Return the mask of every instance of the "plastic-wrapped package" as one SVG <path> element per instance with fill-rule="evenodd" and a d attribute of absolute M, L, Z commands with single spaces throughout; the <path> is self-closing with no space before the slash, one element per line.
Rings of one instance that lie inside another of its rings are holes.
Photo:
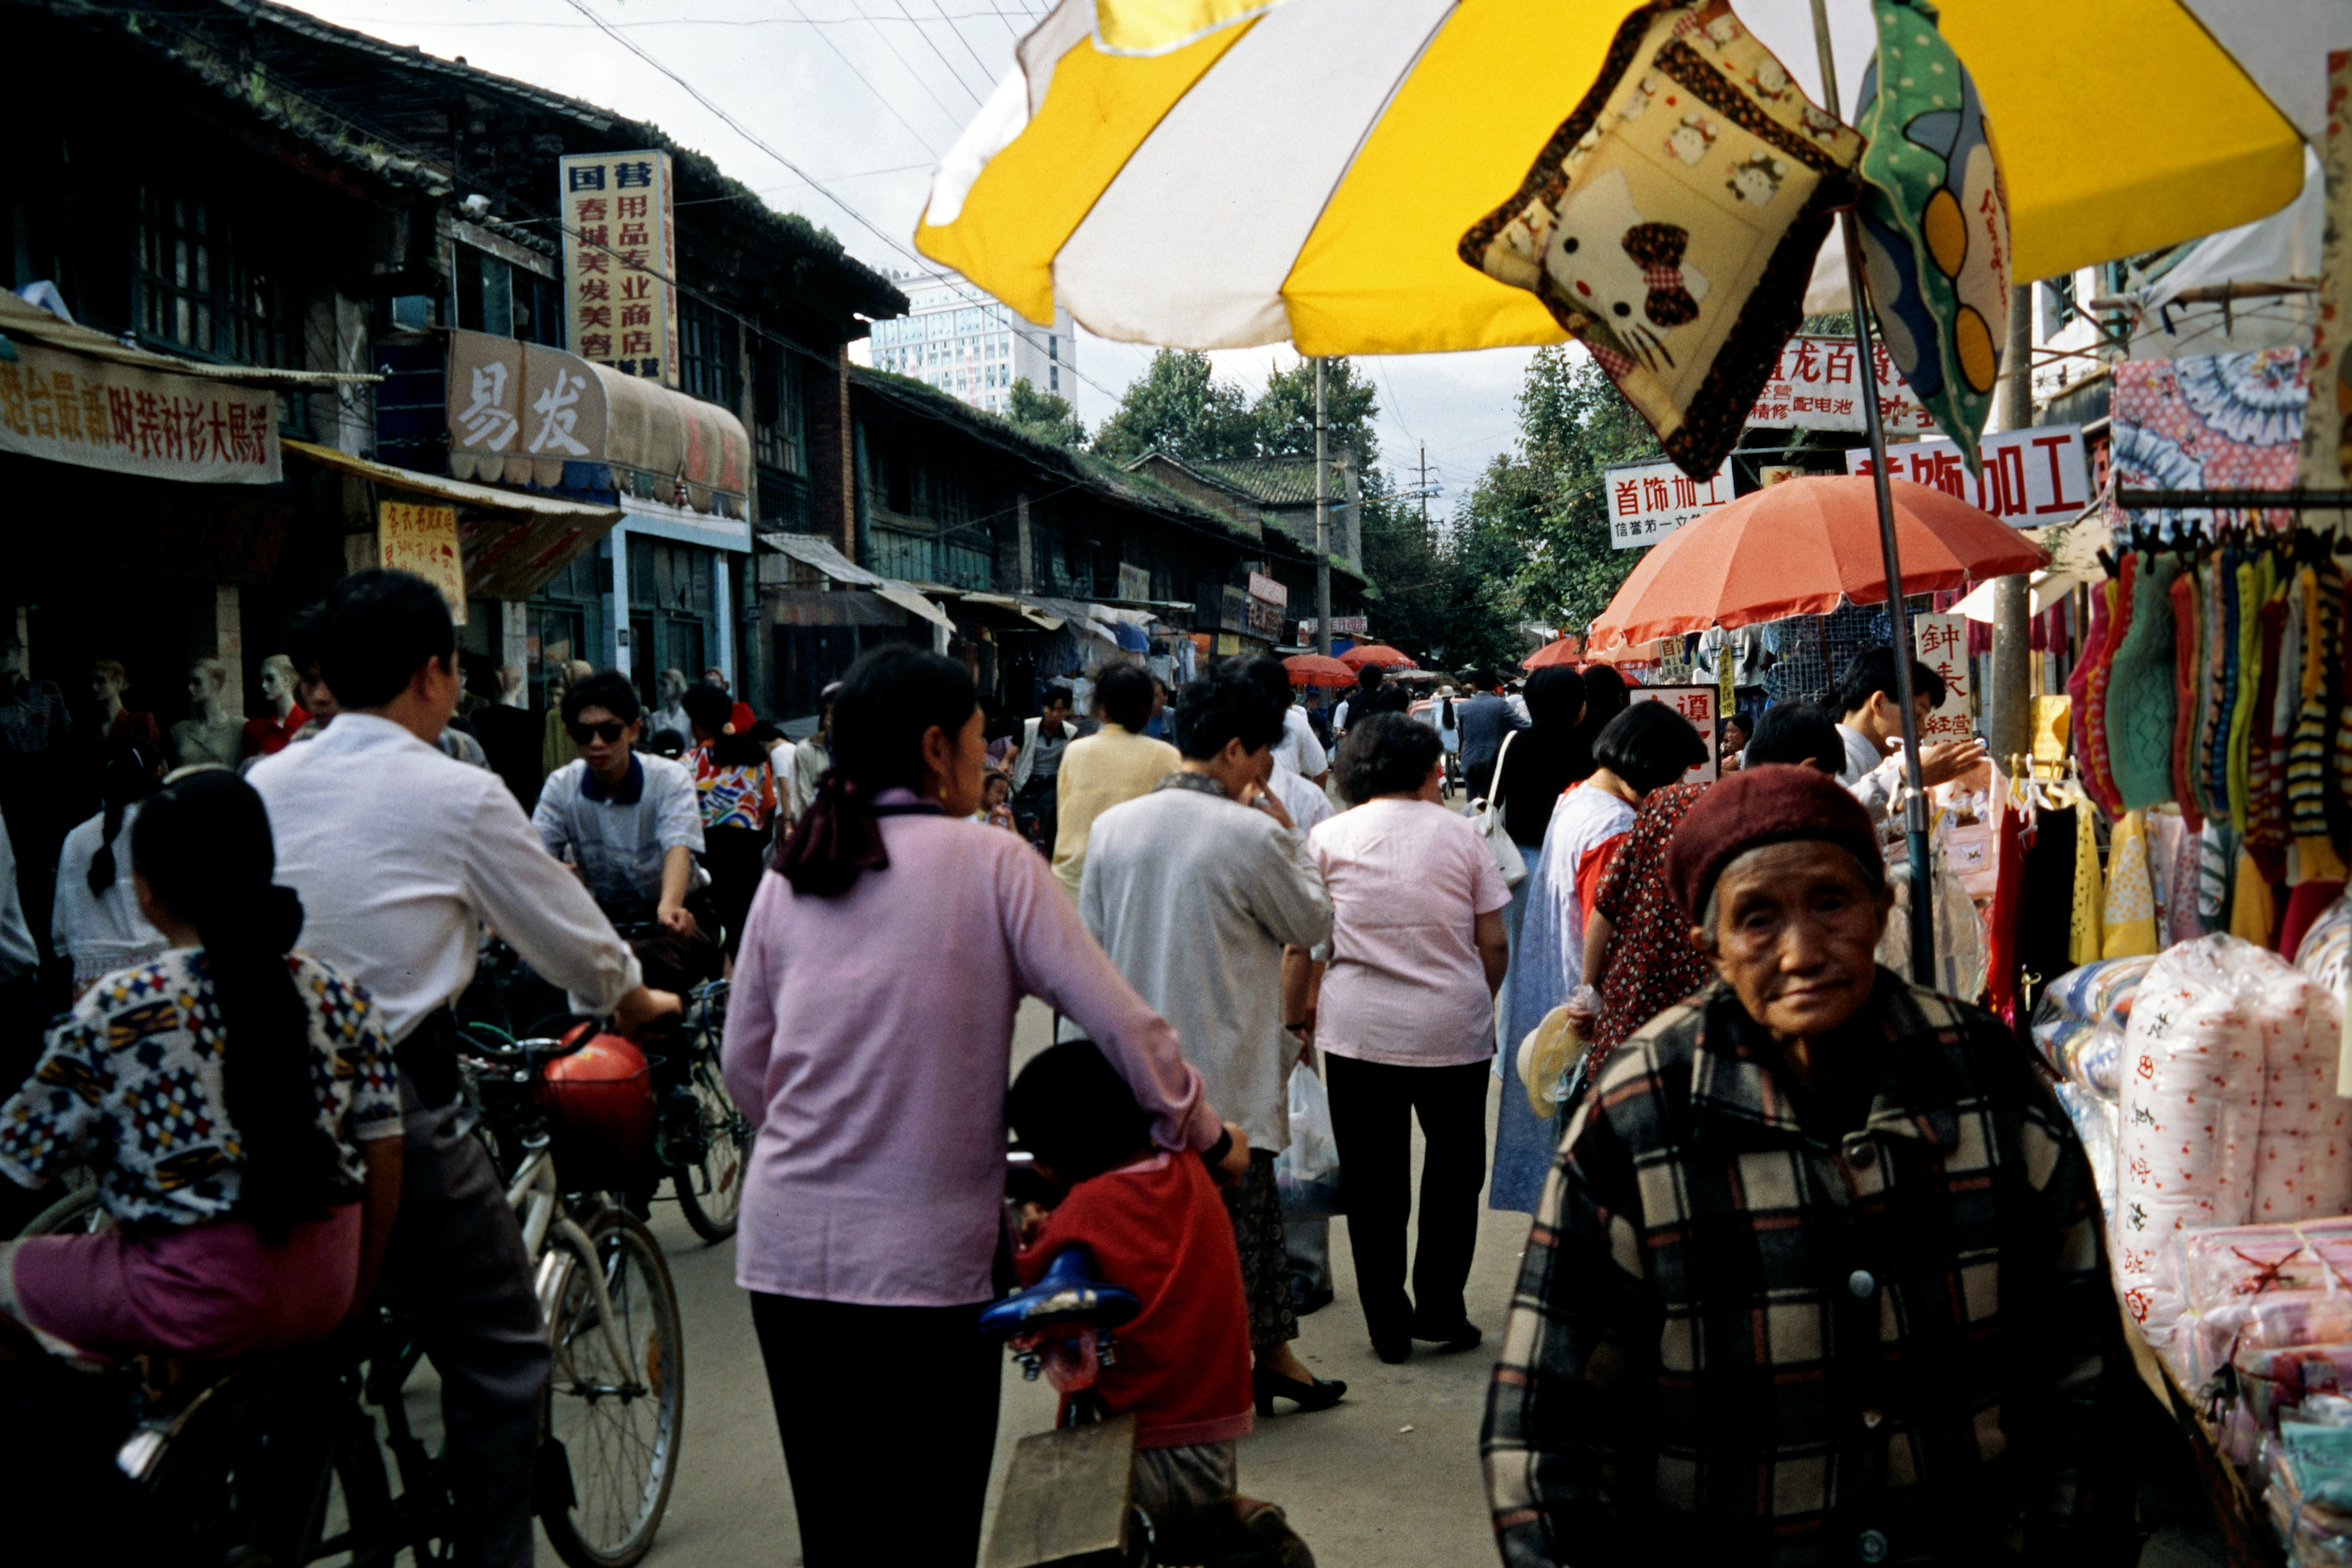
<path fill-rule="evenodd" d="M 2242 1406 L 2256 1431 L 2273 1426 L 2283 1413 L 2321 1395 L 2340 1395 L 2352 1385 L 2352 1344 L 2337 1344 L 2241 1351 L 2233 1359 Z M 2250 1461 L 2251 1454 L 2235 1461 L 2242 1466 Z"/>
<path fill-rule="evenodd" d="M 2255 1352 L 2352 1342 L 2352 1293 L 2338 1291 L 2295 1291 L 2252 1297 L 2215 1308 L 2182 1326 L 2164 1352 L 2187 1387 L 2198 1385 L 2236 1357 Z"/>
<path fill-rule="evenodd" d="M 2339 998 L 2344 994 L 2347 969 L 2352 969 L 2352 893 L 2335 900 L 2303 935 L 2294 958 L 2295 966 L 2315 984 Z"/>
<path fill-rule="evenodd" d="M 2336 1565 L 2352 1563 L 2352 1427 L 2289 1420 L 2281 1423 L 2276 1438 L 2265 1445 L 2266 1507 L 2293 1564 Z"/>
<path fill-rule="evenodd" d="M 2119 1290 L 2151 1346 L 2168 1347 L 2184 1306 L 2179 1272 L 2164 1267 L 2170 1238 L 2179 1233 L 2256 1221 L 2292 1221 L 2343 1214 L 2352 1204 L 2352 1105 L 2332 1093 L 2341 1007 L 2335 997 L 2273 953 L 2234 938 L 2220 934 L 2179 944 L 2159 956 L 2137 987 L 2123 1048 L 2116 1205 L 2109 1237 Z"/>
<path fill-rule="evenodd" d="M 2070 1079 L 2055 1085 L 2053 1090 L 2075 1127 L 2095 1176 L 2102 1214 L 2111 1215 L 2116 1212 L 2118 1120 L 2118 1107 L 2111 1100 L 2104 1099 Z"/>
<path fill-rule="evenodd" d="M 2243 1223 L 2250 1215 L 2263 1099 L 2263 1036 L 2253 1022 L 2253 989 L 2239 982 L 2250 944 L 2220 935 L 2179 944 L 2163 953 L 2139 985 L 2125 1045 L 2116 1222 L 2109 1229 L 2118 1294 L 2151 1347 L 2168 1347 L 2183 1305 L 2177 1281 L 2158 1281 L 2158 1258 L 2177 1232 Z"/>
<path fill-rule="evenodd" d="M 2045 989 L 2034 1015 L 2031 1032 L 2039 1050 L 2057 1071 L 2111 1100 L 2117 1097 L 2121 1045 L 2137 988 L 2158 958 L 2140 954 L 2084 965 L 2064 973 Z"/>

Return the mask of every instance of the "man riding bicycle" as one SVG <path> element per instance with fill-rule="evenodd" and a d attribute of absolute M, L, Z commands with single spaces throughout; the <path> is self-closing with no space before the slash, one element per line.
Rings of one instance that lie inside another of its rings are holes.
<path fill-rule="evenodd" d="M 248 778 L 270 812 L 278 881 L 296 889 L 306 910 L 302 947 L 371 991 L 402 1072 L 403 1189 L 383 1277 L 421 1324 L 424 1346 L 440 1373 L 462 1563 L 528 1564 L 532 1559 L 531 1483 L 550 1359 L 521 1233 L 486 1149 L 473 1135 L 460 1098 L 452 1003 L 470 983 L 486 920 L 543 977 L 570 990 L 576 1010 L 612 1015 L 625 1031 L 679 1008 L 677 996 L 645 986 L 639 963 L 577 879 L 551 859 L 499 777 L 448 758 L 435 743 L 461 693 L 453 623 L 439 591 L 410 574 L 370 569 L 344 578 L 331 590 L 313 625 L 320 672 L 341 713 L 320 736 L 257 763 Z"/>
<path fill-rule="evenodd" d="M 572 864 L 607 918 L 623 928 L 653 927 L 633 943 L 649 984 L 676 991 L 719 976 L 720 921 L 709 892 L 709 879 L 697 860 L 705 848 L 698 793 L 690 767 L 634 749 L 643 729 L 638 695 L 623 674 L 607 668 L 571 686 L 562 696 L 562 717 L 580 758 L 547 777 L 531 820 L 549 853 Z"/>

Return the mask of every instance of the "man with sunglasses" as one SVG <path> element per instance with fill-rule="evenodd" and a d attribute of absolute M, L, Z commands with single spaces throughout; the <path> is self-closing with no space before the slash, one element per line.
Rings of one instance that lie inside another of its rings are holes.
<path fill-rule="evenodd" d="M 562 701 L 562 720 L 580 757 L 545 780 L 532 820 L 550 853 L 571 863 L 607 916 L 632 937 L 650 984 L 678 991 L 720 973 L 719 923 L 698 858 L 705 849 L 698 795 L 691 770 L 682 763 L 635 750 L 642 730 L 642 711 L 636 691 L 618 670 L 605 669 L 569 687 Z"/>

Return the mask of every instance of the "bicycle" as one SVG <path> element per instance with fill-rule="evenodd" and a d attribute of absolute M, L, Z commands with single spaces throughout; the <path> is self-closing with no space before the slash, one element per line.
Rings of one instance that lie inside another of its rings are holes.
<path fill-rule="evenodd" d="M 170 1544 L 173 1562 L 389 1564 L 406 1552 L 417 1564 L 454 1562 L 449 1530 L 455 1513 L 443 1458 L 410 1428 L 403 1393 L 424 1353 L 413 1325 L 395 1307 L 378 1307 L 327 1344 L 150 1384 L 136 1364 L 103 1372 L 132 1415 L 110 1461 L 138 1496 L 141 1522 Z M 547 1065 L 586 1044 L 593 1026 L 578 1027 L 563 1039 L 507 1040 L 478 1024 L 465 1031 L 472 1057 L 460 1058 L 534 1265 L 534 1287 L 554 1355 L 534 1503 L 551 1542 L 570 1568 L 629 1568 L 649 1551 L 675 1479 L 685 1400 L 682 1324 L 662 1250 L 634 1215 L 602 1203 L 571 1207 L 556 1170 L 540 1091 Z M 68 1193 L 25 1228 L 27 1236 L 104 1225 L 94 1183 Z M 401 1489 L 393 1492 L 383 1457 L 388 1450 Z M 369 1406 L 383 1413 L 382 1438 Z"/>

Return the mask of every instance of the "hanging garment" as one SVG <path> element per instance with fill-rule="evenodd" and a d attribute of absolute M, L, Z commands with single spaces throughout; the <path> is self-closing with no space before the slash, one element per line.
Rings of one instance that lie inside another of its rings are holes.
<path fill-rule="evenodd" d="M 2016 800 L 2001 798 L 1997 828 L 1996 885 L 1988 921 L 1987 1003 L 2013 1030 L 2018 1025 L 2021 920 L 2026 896 L 2026 861 L 2027 814 Z"/>
<path fill-rule="evenodd" d="M 2072 752 L 2081 772 L 2087 776 L 2092 768 L 2094 745 L 2102 756 L 2105 749 L 2105 724 L 2092 706 L 2094 674 L 2099 669 L 2111 622 L 2112 583 L 2100 583 L 2089 586 L 2091 610 L 2081 657 L 2066 681 L 2072 721 Z"/>
<path fill-rule="evenodd" d="M 2068 956 L 2074 966 L 2100 960 L 2104 942 L 2104 898 L 2097 849 L 2088 811 L 2078 808 L 2073 878 L 2073 911 Z"/>
<path fill-rule="evenodd" d="M 2236 864 L 2229 928 L 2230 933 L 2265 948 L 2271 946 L 2279 929 L 2277 908 L 2269 883 L 2263 879 L 2251 855 L 2242 848 Z"/>
<path fill-rule="evenodd" d="M 2175 812 L 2150 811 L 2143 814 L 2147 840 L 2147 856 L 2156 908 L 2156 918 L 2160 945 L 2168 945 L 2170 939 L 2164 936 L 2174 903 L 2179 847 L 2188 834 L 2183 819 Z"/>
<path fill-rule="evenodd" d="M 2201 642 L 2198 574 L 2192 565 L 2179 572 L 2169 589 L 2175 624 L 2175 712 L 2171 758 L 2173 793 L 2188 829 L 2192 834 L 2202 828 L 2203 809 L 2192 763 L 2203 683 L 2199 679 Z"/>
<path fill-rule="evenodd" d="M 2336 558 L 2331 554 L 2320 570 L 2319 589 L 2323 603 L 2335 605 L 2336 635 L 2324 652 L 2322 678 L 2327 708 L 2327 726 L 2336 742 L 2327 759 L 2323 795 L 2331 843 L 2340 858 L 2346 853 L 2352 832 L 2352 800 L 2345 793 L 2352 787 L 2352 712 L 2344 701 L 2347 661 L 2343 637 L 2347 626 L 2352 626 L 2352 601 L 2347 600 L 2347 585 Z"/>
<path fill-rule="evenodd" d="M 2236 600 L 2232 626 L 2235 657 L 2231 670 L 2231 717 L 2227 733 L 2225 772 L 2231 821 L 2242 837 L 2248 827 L 2248 760 L 2261 657 L 2261 613 L 2264 594 L 2264 576 L 2268 557 L 2241 561 L 2235 570 Z"/>
<path fill-rule="evenodd" d="M 2283 852 L 2288 840 L 2283 804 L 2275 793 L 2284 783 L 2284 756 L 2273 771 L 2273 752 L 2278 743 L 2275 722 L 2286 619 L 2286 587 L 2273 570 L 2265 574 L 2272 578 L 2258 615 L 2257 668 L 2251 707 L 2247 771 L 2248 822 L 2246 838 L 2267 875 L 2283 868 Z"/>
<path fill-rule="evenodd" d="M 2232 812 L 2228 771 L 2229 738 L 2234 704 L 2239 657 L 2240 596 L 2237 590 L 2237 552 L 2226 550 L 2219 555 L 2213 588 L 2216 602 L 2213 680 L 2215 685 L 2205 742 L 2205 785 L 2209 814 L 2230 821 L 2233 833 L 2242 831 L 2242 825 Z"/>
<path fill-rule="evenodd" d="M 2307 879 L 2292 889 L 2284 911 L 2277 951 L 2291 961 L 2297 959 L 2305 937 L 2344 891 L 2345 883 Z"/>
<path fill-rule="evenodd" d="M 2075 874 L 2075 842 L 2078 831 L 2087 833 L 2089 814 L 2068 805 L 2042 807 L 2034 813 L 2025 852 L 2025 874 L 2021 884 L 2021 908 L 2016 921 L 2021 1005 L 2030 1012 L 2043 987 L 2076 965 L 2072 957 L 2073 900 L 2070 892 Z"/>
<path fill-rule="evenodd" d="M 2342 706 L 2335 689 L 2341 671 L 2341 595 L 2330 587 L 2329 579 L 2342 580 L 2331 565 L 2323 571 L 2306 567 L 2298 578 L 2307 622 L 2301 689 L 2302 700 L 2289 750 L 2288 776 L 2290 826 L 2294 840 L 2292 877 L 2295 879 L 2346 880 L 2346 863 L 2335 845 L 2330 798 L 2331 763 Z"/>
<path fill-rule="evenodd" d="M 2266 648 L 2263 705 L 2269 734 L 2268 779 L 2262 809 L 2265 826 L 2262 842 L 2266 854 L 2266 869 L 2282 863 L 2293 839 L 2287 791 L 2288 754 L 2301 702 L 2302 647 L 2304 638 L 2303 602 L 2294 573 L 2282 573 L 2271 604 L 2280 612 L 2280 634 L 2274 647 Z M 2266 622 L 2273 610 L 2266 606 Z"/>
<path fill-rule="evenodd" d="M 2198 872 L 2198 912 L 2207 931 L 2226 930 L 2231 917 L 2232 877 L 2240 856 L 2238 834 L 2223 819 L 2210 817 L 2200 837 Z"/>
<path fill-rule="evenodd" d="M 2133 571 L 2133 609 L 2128 627 L 2112 662 L 2105 703 L 2109 764 L 2121 805 L 2127 810 L 2142 810 L 2173 798 L 2172 750 L 2176 726 L 2175 626 L 2170 589 L 2179 571 L 2176 562 L 2148 554 L 2138 556 Z"/>
<path fill-rule="evenodd" d="M 2145 819 L 2139 811 L 2130 811 L 2116 819 L 2111 833 L 2103 918 L 2104 931 L 2100 956 L 2107 959 L 2156 953 L 2159 949 Z"/>
<path fill-rule="evenodd" d="M 2167 945 L 2207 934 L 2210 928 L 2200 913 L 2200 867 L 2203 830 L 2188 831 L 2184 818 L 2183 830 L 2173 847 L 2168 883 L 2172 898 L 2168 905 L 2165 935 Z"/>
<path fill-rule="evenodd" d="M 2111 818 L 2125 810 L 2113 771 L 2109 744 L 2107 706 L 2115 660 L 2129 633 L 2136 605 L 2137 555 L 2126 552 L 2118 563 L 2118 578 L 2098 586 L 2107 608 L 2108 623 L 2097 658 L 2092 662 L 2085 688 L 2088 706 L 2083 714 L 2082 779 L 2095 804 Z"/>

